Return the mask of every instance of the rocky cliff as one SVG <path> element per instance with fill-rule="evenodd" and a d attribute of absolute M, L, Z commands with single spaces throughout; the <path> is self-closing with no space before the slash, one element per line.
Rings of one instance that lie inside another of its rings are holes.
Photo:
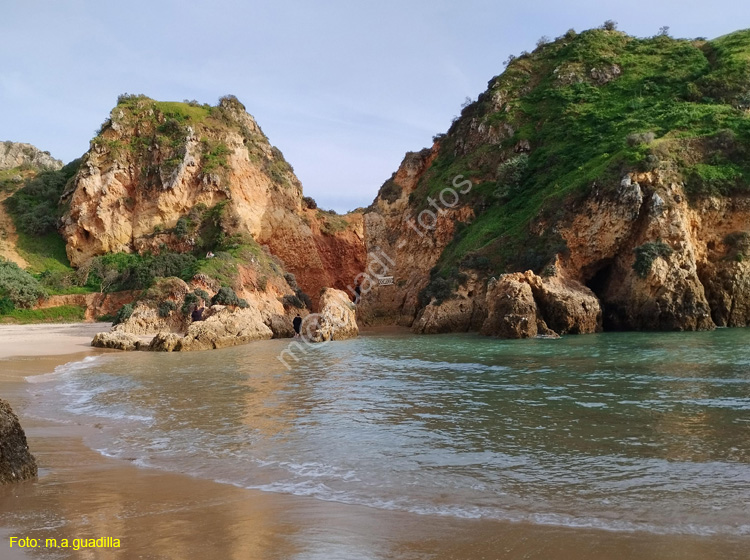
<path fill-rule="evenodd" d="M 711 41 L 674 39 L 665 35 L 640 40 L 610 28 L 568 33 L 550 42 L 540 41 L 536 51 L 509 58 L 505 72 L 490 81 L 488 89 L 464 108 L 447 133 L 436 136 L 433 147 L 407 155 L 398 171 L 385 183 L 364 218 L 366 245 L 387 267 L 374 263 L 359 317 L 369 323 L 395 322 L 425 333 L 475 330 L 508 337 L 587 332 L 603 329 L 695 330 L 749 325 L 748 260 L 750 248 L 750 31 L 742 31 Z"/>
<path fill-rule="evenodd" d="M 37 476 L 37 466 L 34 458 L 29 451 L 25 434 L 19 423 L 18 419 L 7 402 L 0 399 L 0 484 L 16 482 Z"/>
<path fill-rule="evenodd" d="M 0 142 L 0 170 L 9 170 L 22 167 L 39 169 L 58 170 L 63 167 L 62 161 L 56 159 L 51 156 L 50 152 L 40 150 L 31 144 L 8 141 Z"/>
<path fill-rule="evenodd" d="M 144 96 L 122 95 L 83 159 L 80 170 L 61 197 L 66 208 L 61 228 L 70 262 L 80 268 L 96 256 L 111 253 L 157 254 L 166 252 L 191 253 L 200 256 L 245 245 L 266 246 L 280 268 L 295 275 L 300 289 L 309 294 L 315 307 L 322 288 L 329 286 L 345 289 L 364 265 L 363 225 L 361 215 L 336 216 L 319 210 L 303 199 L 301 184 L 279 150 L 272 146 L 254 119 L 234 97 L 224 97 L 216 107 L 191 103 L 157 102 Z"/>

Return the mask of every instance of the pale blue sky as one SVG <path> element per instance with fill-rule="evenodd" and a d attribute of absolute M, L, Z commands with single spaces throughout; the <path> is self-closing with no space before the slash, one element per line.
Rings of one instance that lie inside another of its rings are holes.
<path fill-rule="evenodd" d="M 581 31 L 613 18 L 626 33 L 649 37 L 668 24 L 674 37 L 716 37 L 749 25 L 750 8 L 737 0 L 621 1 L 600 0 L 504 2 L 481 0 L 322 1 L 278 0 L 271 2 L 228 0 L 218 2 L 161 0 L 112 2 L 107 0 L 0 0 L 0 140 L 27 141 L 67 162 L 81 155 L 122 92 L 142 93 L 159 100 L 195 99 L 213 104 L 224 94 L 236 94 L 293 166 L 307 193 L 323 206 L 341 211 L 370 204 L 382 182 L 397 168 L 405 152 L 429 146 L 433 135 L 446 130 L 467 96 L 475 99 L 494 75 L 500 74 L 507 55 L 533 49 L 540 36 L 558 37 L 571 27 Z"/>

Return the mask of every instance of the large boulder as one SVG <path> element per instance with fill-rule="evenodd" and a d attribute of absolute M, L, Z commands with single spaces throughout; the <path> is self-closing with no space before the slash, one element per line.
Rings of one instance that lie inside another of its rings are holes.
<path fill-rule="evenodd" d="M 601 330 L 601 311 L 598 300 L 590 290 L 578 282 L 559 276 L 543 278 L 528 270 L 524 273 L 505 274 L 498 279 L 491 280 L 488 286 L 486 300 L 488 313 L 481 330 L 483 334 L 497 336 L 503 338 L 522 338 L 568 334 L 592 333 Z"/>
<path fill-rule="evenodd" d="M 545 279 L 530 273 L 525 274 L 541 314 L 547 326 L 558 334 L 584 334 L 597 332 L 602 329 L 602 313 L 599 301 L 591 290 L 579 282 L 557 275 Z"/>
<path fill-rule="evenodd" d="M 37 467 L 35 459 L 29 450 L 25 434 L 16 416 L 8 403 L 0 399 L 0 484 L 14 482 L 35 477 L 37 473 Z"/>
<path fill-rule="evenodd" d="M 481 329 L 482 334 L 514 339 L 535 337 L 539 334 L 547 334 L 548 330 L 541 316 L 530 285 L 527 280 L 526 276 L 520 273 L 502 275 L 499 279 L 492 279 L 488 285 L 487 300 L 488 315 Z"/>
<path fill-rule="evenodd" d="M 273 333 L 273 338 L 289 338 L 293 337 L 295 333 L 292 321 L 288 316 L 276 313 L 274 314 L 270 314 L 265 317 L 264 322 L 266 325 Z"/>
<path fill-rule="evenodd" d="M 222 348 L 239 345 L 255 340 L 269 339 L 273 337 L 273 332 L 264 322 L 262 316 L 255 307 L 249 307 L 245 309 L 215 305 L 206 311 L 204 320 L 192 323 L 183 337 L 171 332 L 158 333 L 151 342 L 150 350 L 159 351 L 192 351 Z"/>
<path fill-rule="evenodd" d="M 322 291 L 320 299 L 320 312 L 306 317 L 303 323 L 303 330 L 302 334 L 312 342 L 322 342 L 334 340 L 343 340 L 357 337 L 359 333 L 356 317 L 356 305 L 350 299 L 346 293 L 337 289 L 327 288 Z"/>
<path fill-rule="evenodd" d="M 97 333 L 92 341 L 91 345 L 95 347 L 115 349 L 129 351 L 133 351 L 141 349 L 142 343 L 141 339 L 136 335 L 122 331 L 115 330 L 108 332 L 103 332 Z"/>

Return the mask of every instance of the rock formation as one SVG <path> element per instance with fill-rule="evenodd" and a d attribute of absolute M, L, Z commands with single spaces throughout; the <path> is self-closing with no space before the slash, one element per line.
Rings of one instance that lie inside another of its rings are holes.
<path fill-rule="evenodd" d="M 63 167 L 62 161 L 53 158 L 48 151 L 42 151 L 30 144 L 4 141 L 0 143 L 0 170 L 12 169 L 17 167 L 28 166 L 44 170 L 57 170 Z"/>
<path fill-rule="evenodd" d="M 36 461 L 29 451 L 25 434 L 19 423 L 18 419 L 7 402 L 0 399 L 0 484 L 15 482 L 30 478 L 36 477 L 37 473 Z"/>
<path fill-rule="evenodd" d="M 271 145 L 254 119 L 234 97 L 223 98 L 218 106 L 158 102 L 142 96 L 123 96 L 84 157 L 79 171 L 62 198 L 68 209 L 63 218 L 62 232 L 66 241 L 68 257 L 74 266 L 81 266 L 96 255 L 120 252 L 158 253 L 163 251 L 198 252 L 220 228 L 222 235 L 243 243 L 243 238 L 268 247 L 281 260 L 285 270 L 294 273 L 301 289 L 310 294 L 314 307 L 321 289 L 330 286 L 345 289 L 364 266 L 363 224 L 361 214 L 337 216 L 309 207 L 303 201 L 301 184 L 279 150 Z"/>
<path fill-rule="evenodd" d="M 446 134 L 436 135 L 433 147 L 406 155 L 398 171 L 384 184 L 364 218 L 367 253 L 380 255 L 366 285 L 359 318 L 367 324 L 398 323 L 421 333 L 458 332 L 473 330 L 511 338 L 608 330 L 707 330 L 719 325 L 742 326 L 750 325 L 749 267 L 745 261 L 750 257 L 750 135 L 739 125 L 747 116 L 746 91 L 728 83 L 720 94 L 712 85 L 729 72 L 750 72 L 750 32 L 742 31 L 707 43 L 668 39 L 640 40 L 615 30 L 597 29 L 577 34 L 573 31 L 510 62 L 506 71 L 491 80 L 487 91 L 465 107 Z M 670 77 L 674 115 L 694 101 L 679 93 L 687 87 L 701 96 L 704 110 L 733 116 L 719 129 L 691 128 L 670 117 L 656 125 L 653 115 L 663 109 L 658 99 L 646 97 L 628 111 L 630 126 L 614 127 L 609 116 L 619 112 L 626 88 L 649 82 L 652 69 L 640 49 L 648 47 L 652 55 L 671 61 L 677 46 L 702 69 L 691 76 L 680 70 Z M 713 53 L 715 64 L 705 65 L 706 53 Z M 577 112 L 586 103 L 586 117 Z"/>
<path fill-rule="evenodd" d="M 258 310 L 252 307 L 244 309 L 224 307 L 216 304 L 208 310 L 205 319 L 191 324 L 183 336 L 170 332 L 161 332 L 155 336 L 150 345 L 149 350 L 156 351 L 192 351 L 223 348 L 239 345 L 255 340 L 270 339 L 273 335 L 271 329 L 266 326 Z"/>
<path fill-rule="evenodd" d="M 483 334 L 498 336 L 504 338 L 526 338 L 538 336 L 557 336 L 567 334 L 583 334 L 601 331 L 601 311 L 598 300 L 589 289 L 577 282 L 561 277 L 542 278 L 529 271 L 522 273 L 506 274 L 489 282 L 486 299 L 487 305 L 487 316 L 481 328 Z"/>
<path fill-rule="evenodd" d="M 144 343 L 141 338 L 133 334 L 120 330 L 113 330 L 109 332 L 101 332 L 96 334 L 93 339 L 91 345 L 95 347 L 131 351 L 144 349 L 149 345 Z"/>
<path fill-rule="evenodd" d="M 310 320 L 304 320 L 302 326 L 302 335 L 312 342 L 322 342 L 354 338 L 358 336 L 359 331 L 356 319 L 356 306 L 345 292 L 336 289 L 328 288 L 322 293 L 320 301 L 321 308 L 319 313 L 309 317 Z"/>
<path fill-rule="evenodd" d="M 93 346 L 126 350 L 188 351 L 227 347 L 245 343 L 254 340 L 285 336 L 292 336 L 291 315 L 295 312 L 280 303 L 279 279 L 270 280 L 263 291 L 246 292 L 248 300 L 238 298 L 235 305 L 209 305 L 219 287 L 207 285 L 204 278 L 196 277 L 189 284 L 177 278 L 166 278 L 160 280 L 134 303 L 129 314 L 111 328 L 110 332 L 98 333 L 92 342 Z M 192 321 L 192 311 L 198 307 L 203 307 L 202 320 Z M 197 295 L 204 287 L 212 291 L 204 291 L 201 297 Z"/>

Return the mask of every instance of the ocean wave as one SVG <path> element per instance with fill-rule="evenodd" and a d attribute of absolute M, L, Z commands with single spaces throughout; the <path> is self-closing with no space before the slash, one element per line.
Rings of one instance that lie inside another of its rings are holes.
<path fill-rule="evenodd" d="M 95 356 L 87 356 L 82 360 L 69 362 L 58 366 L 50 373 L 38 375 L 28 376 L 24 378 L 27 383 L 35 384 L 48 383 L 57 380 L 65 375 L 90 368 L 95 362 L 99 362 L 105 356 L 101 355 Z"/>

